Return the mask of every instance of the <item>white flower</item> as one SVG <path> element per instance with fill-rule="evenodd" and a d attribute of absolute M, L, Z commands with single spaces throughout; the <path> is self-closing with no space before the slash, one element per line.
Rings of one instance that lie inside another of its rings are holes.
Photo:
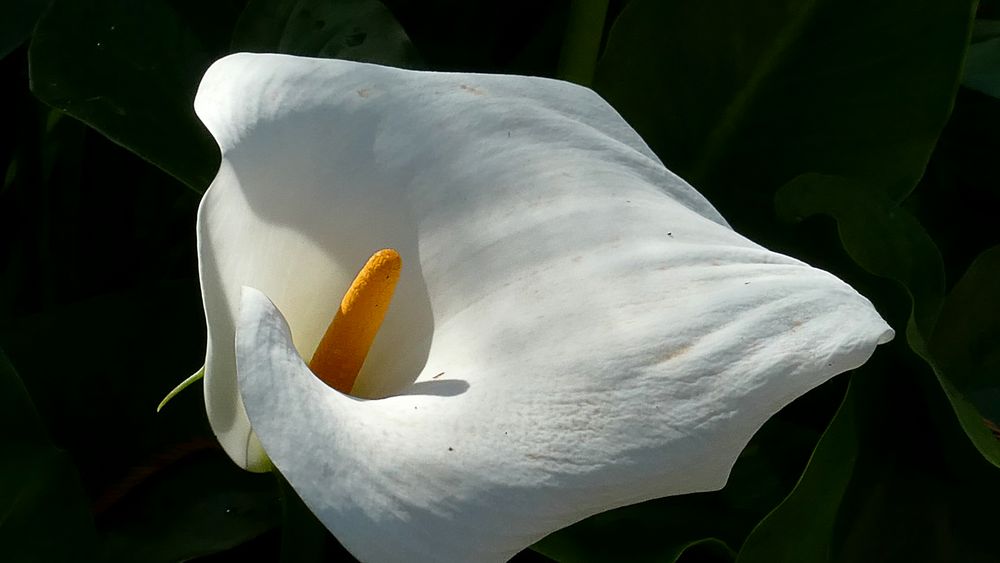
<path fill-rule="evenodd" d="M 865 298 L 831 275 L 763 248 L 736 233 L 700 194 L 666 169 L 617 113 L 589 89 L 553 80 L 526 77 L 414 72 L 342 61 L 240 53 L 217 62 L 206 72 L 195 108 L 222 148 L 222 167 L 201 205 L 198 223 L 200 268 L 209 333 L 205 386 L 209 418 L 222 445 L 238 464 L 254 470 L 267 465 L 259 444 L 319 518 L 353 554 L 365 561 L 502 561 L 549 533 L 599 511 L 658 497 L 721 488 L 739 452 L 765 420 L 795 398 L 837 374 L 860 365 L 894 334 Z M 313 376 L 306 364 L 353 277 L 371 253 L 386 246 L 399 250 L 404 265 L 396 296 L 353 392 L 358 398 L 336 392 Z"/>

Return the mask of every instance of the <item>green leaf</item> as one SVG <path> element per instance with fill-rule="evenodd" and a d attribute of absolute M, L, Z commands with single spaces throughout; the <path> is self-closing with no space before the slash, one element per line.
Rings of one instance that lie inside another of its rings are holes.
<path fill-rule="evenodd" d="M 30 36 L 36 22 L 51 0 L 15 0 L 11 2 L 5 2 L 0 9 L 0 59 L 4 58 Z"/>
<path fill-rule="evenodd" d="M 158 470 L 151 474 L 138 473 L 146 478 L 106 515 L 105 557 L 106 561 L 161 563 L 172 563 L 226 550 L 253 538 L 278 525 L 280 511 L 279 494 L 272 477 L 242 471 L 220 452 L 216 450 L 187 457 L 160 469 L 154 466 L 144 468 L 145 472 Z"/>
<path fill-rule="evenodd" d="M 915 218 L 877 189 L 843 177 L 809 174 L 796 178 L 780 189 L 775 196 L 776 212 L 785 221 L 799 221 L 817 214 L 828 214 L 836 220 L 841 242 L 844 248 L 854 261 L 873 274 L 895 280 L 907 291 L 913 303 L 912 320 L 922 331 L 929 332 L 937 318 L 944 292 L 944 269 L 939 251 L 933 241 Z"/>
<path fill-rule="evenodd" d="M 932 363 L 964 430 L 981 453 L 994 464 L 1000 467 L 1000 346 L 1000 276 L 1000 246 L 995 246 L 980 255 L 948 295 L 932 335 L 928 341 L 928 350 Z"/>
<path fill-rule="evenodd" d="M 897 200 L 910 191 L 919 179 L 952 107 L 972 18 L 973 0 L 928 0 L 917 10 L 906 0 L 871 3 L 860 0 L 727 0 L 709 3 L 632 0 L 614 24 L 594 86 L 625 116 L 670 168 L 688 180 L 718 206 L 738 229 L 764 222 L 760 209 L 770 209 L 773 190 L 799 176 L 814 173 L 852 178 L 883 190 L 889 199 Z"/>
<path fill-rule="evenodd" d="M 690 543 L 684 547 L 680 555 L 675 559 L 676 563 L 730 563 L 736 560 L 737 554 L 726 543 L 714 538 L 707 538 Z"/>
<path fill-rule="evenodd" d="M 337 58 L 406 67 L 419 66 L 419 58 L 408 36 L 388 9 L 378 0 L 250 0 L 238 22 L 232 43 L 234 51 L 273 52 L 297 55 Z"/>
<path fill-rule="evenodd" d="M 199 191 L 207 187 L 218 166 L 218 148 L 193 113 L 193 99 L 202 74 L 217 54 L 204 44 L 171 4 L 163 0 L 100 0 L 81 2 L 57 0 L 38 23 L 29 52 L 31 91 L 45 102 L 79 119 Z"/>
<path fill-rule="evenodd" d="M 0 466 L 0 539 L 4 561 L 89 561 L 95 553 L 96 536 L 88 499 L 82 488 L 79 477 L 69 457 L 49 442 L 45 430 L 19 377 L 0 349 L 0 443 L 4 461 Z"/>
<path fill-rule="evenodd" d="M 742 547 L 737 563 L 841 563 L 936 561 L 993 562 L 999 547 L 988 515 L 1000 500 L 996 470 L 984 461 L 961 435 L 930 374 L 918 364 L 916 372 L 907 370 L 898 353 L 905 353 L 900 344 L 881 351 L 853 377 L 845 402 L 818 445 L 802 478 L 790 495 L 758 525 Z"/>
<path fill-rule="evenodd" d="M 587 86 L 591 85 L 602 40 L 608 8 L 608 0 L 581 0 L 569 4 L 569 13 L 560 54 L 558 78 Z"/>
<path fill-rule="evenodd" d="M 787 499 L 754 529 L 740 551 L 738 563 L 765 562 L 775 563 L 805 561 L 820 563 L 827 560 L 832 540 L 830 531 L 834 527 L 841 500 L 849 485 L 857 454 L 854 442 L 857 431 L 854 412 L 854 399 L 848 394 L 835 418 L 820 440 L 801 479 Z M 824 530 L 828 533 L 797 533 L 803 521 L 808 522 L 811 529 Z"/>
<path fill-rule="evenodd" d="M 962 85 L 1000 99 L 1000 37 L 995 37 L 990 39 L 970 45 L 963 76 Z"/>
<path fill-rule="evenodd" d="M 1000 443 L 991 431 L 1000 419 L 1000 387 L 995 374 L 1000 373 L 1000 358 L 993 350 L 1000 334 L 1000 304 L 996 297 L 996 287 L 1000 287 L 1000 253 L 994 249 L 983 254 L 944 302 L 944 269 L 937 247 L 917 221 L 904 209 L 889 202 L 876 190 L 863 190 L 855 183 L 840 178 L 815 176 L 798 178 L 781 189 L 776 196 L 778 214 L 788 220 L 799 220 L 818 213 L 827 213 L 836 219 L 842 244 L 853 260 L 870 272 L 896 281 L 906 290 L 913 305 L 906 337 L 910 347 L 932 366 L 964 430 L 983 455 L 1000 467 Z"/>

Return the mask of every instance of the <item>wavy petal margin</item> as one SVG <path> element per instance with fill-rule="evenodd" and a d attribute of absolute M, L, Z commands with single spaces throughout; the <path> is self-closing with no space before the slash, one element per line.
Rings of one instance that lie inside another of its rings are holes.
<path fill-rule="evenodd" d="M 225 449 L 244 467 L 262 468 L 266 459 L 256 440 L 320 519 L 361 560 L 503 560 L 550 532 L 597 512 L 645 499 L 721 488 L 740 450 L 765 420 L 789 402 L 832 376 L 861 365 L 893 333 L 866 299 L 831 275 L 763 248 L 737 234 L 696 191 L 667 170 L 622 118 L 591 90 L 541 78 L 416 72 L 342 61 L 241 54 L 225 58 L 208 69 L 195 108 L 222 147 L 223 165 L 199 213 L 199 254 L 210 342 L 206 366 L 206 400 L 211 422 Z M 404 277 L 352 398 L 327 388 L 304 366 L 353 275 L 371 252 L 387 245 L 401 251 Z"/>

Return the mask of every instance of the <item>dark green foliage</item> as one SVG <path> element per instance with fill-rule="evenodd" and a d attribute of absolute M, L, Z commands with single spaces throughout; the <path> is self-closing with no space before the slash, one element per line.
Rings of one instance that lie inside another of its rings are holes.
<path fill-rule="evenodd" d="M 170 173 L 196 190 L 205 190 L 218 164 L 218 151 L 211 138 L 195 117 L 192 104 L 200 76 L 212 61 L 222 53 L 201 41 L 194 29 L 181 19 L 183 15 L 166 1 L 99 0 L 95 2 L 56 1 L 38 24 L 30 46 L 31 91 L 43 101 L 77 118 Z"/>
<path fill-rule="evenodd" d="M 90 507 L 71 459 L 52 444 L 19 377 L 5 355 L 0 349 L 0 442 L 5 460 L 0 466 L 0 539 L 5 560 L 13 561 L 87 561 L 96 556 L 96 533 L 90 512 Z"/>
<path fill-rule="evenodd" d="M 199 196 L 214 177 L 219 152 L 191 106 L 202 73 L 217 58 L 242 50 L 344 58 L 412 68 L 534 74 L 588 80 L 643 136 L 663 161 L 706 195 L 737 230 L 754 240 L 832 271 L 867 295 L 898 334 L 857 374 L 841 376 L 791 405 L 767 423 L 742 454 L 725 490 L 661 499 L 600 514 L 549 536 L 516 560 L 736 562 L 996 561 L 1000 556 L 993 524 L 1000 493 L 1000 234 L 992 217 L 1000 207 L 999 5 L 996 1 L 948 0 L 868 2 L 849 0 L 687 2 L 662 0 L 464 2 L 455 0 L 93 0 L 17 0 L 0 9 L 0 77 L 10 93 L 0 144 L 0 396 L 0 560 L 13 561 L 351 560 L 285 484 L 236 469 L 214 444 L 197 384 L 177 397 L 157 416 L 155 406 L 168 390 L 202 365 L 205 338 L 196 270 L 194 223 Z"/>
<path fill-rule="evenodd" d="M 16 0 L 18 1 L 6 2 L 0 9 L 0 58 L 5 57 L 29 37 L 36 22 L 51 0 Z"/>
<path fill-rule="evenodd" d="M 348 0 L 334 3 L 322 0 L 250 0 L 240 18 L 232 39 L 232 51 L 267 52 L 355 60 L 406 67 L 419 67 L 419 58 L 409 38 L 386 7 L 376 0 Z"/>

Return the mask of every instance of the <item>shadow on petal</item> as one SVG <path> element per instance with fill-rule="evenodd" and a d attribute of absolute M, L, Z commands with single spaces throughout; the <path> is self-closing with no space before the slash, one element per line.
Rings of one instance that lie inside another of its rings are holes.
<path fill-rule="evenodd" d="M 415 383 L 400 395 L 428 395 L 446 397 L 452 397 L 460 395 L 468 390 L 470 386 L 468 382 L 464 380 L 454 379 L 445 380 L 423 381 Z"/>
<path fill-rule="evenodd" d="M 270 261 L 255 268 L 279 273 L 272 284 L 253 284 L 272 298 L 289 320 L 297 348 L 307 359 L 319 341 L 352 278 L 374 250 L 387 247 L 396 248 L 403 258 L 403 270 L 392 304 L 352 394 L 364 398 L 382 398 L 402 393 L 415 381 L 426 363 L 435 327 L 429 294 L 421 267 L 416 221 L 401 184 L 405 179 L 384 176 L 373 150 L 376 116 L 361 109 L 355 114 L 306 112 L 284 116 L 280 121 L 257 123 L 255 132 L 225 155 L 232 166 L 237 191 L 253 217 L 246 230 L 259 229 L 278 241 L 264 259 Z M 330 131 L 356 131 L 350 136 L 331 135 Z"/>

